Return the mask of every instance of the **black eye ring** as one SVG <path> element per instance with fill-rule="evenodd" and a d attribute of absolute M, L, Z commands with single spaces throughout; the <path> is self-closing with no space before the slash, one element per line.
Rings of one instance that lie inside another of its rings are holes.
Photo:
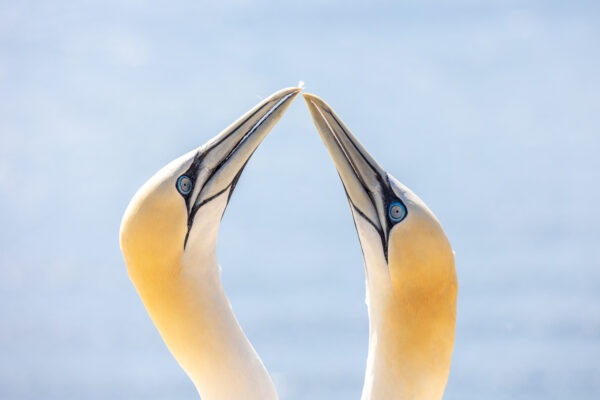
<path fill-rule="evenodd" d="M 188 194 L 192 191 L 193 185 L 192 179 L 185 175 L 183 175 L 178 178 L 176 186 L 178 191 L 183 195 L 187 195 Z"/>
<path fill-rule="evenodd" d="M 398 222 L 405 218 L 405 217 L 407 213 L 406 207 L 400 202 L 394 202 L 390 204 L 388 212 L 389 217 L 392 221 L 397 222 Z"/>

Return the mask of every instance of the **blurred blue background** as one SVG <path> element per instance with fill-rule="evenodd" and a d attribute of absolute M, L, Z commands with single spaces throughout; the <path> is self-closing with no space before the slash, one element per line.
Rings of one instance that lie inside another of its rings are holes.
<path fill-rule="evenodd" d="M 456 347 L 445 399 L 596 399 L 600 397 L 600 109 L 600 6 L 594 1 L 488 1 L 466 0 L 385 2 L 317 1 L 152 2 L 107 0 L 72 2 L 1 1 L 0 10 L 0 397 L 4 399 L 195 399 L 194 388 L 162 342 L 128 278 L 118 245 L 118 228 L 124 208 L 139 186 L 165 163 L 202 144 L 272 92 L 305 81 L 306 91 L 317 93 L 332 105 L 381 165 L 419 194 L 439 217 L 455 249 L 460 286 Z M 359 399 L 363 380 L 368 330 L 361 252 L 341 183 L 302 100 L 298 99 L 249 162 L 225 215 L 218 248 L 225 287 L 240 321 L 274 378 L 282 399 Z"/>

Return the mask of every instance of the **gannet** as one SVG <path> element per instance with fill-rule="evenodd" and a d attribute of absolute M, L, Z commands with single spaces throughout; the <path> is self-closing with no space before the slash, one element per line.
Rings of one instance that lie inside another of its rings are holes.
<path fill-rule="evenodd" d="M 453 250 L 437 218 L 419 197 L 381 168 L 334 112 L 323 100 L 314 95 L 304 94 L 312 119 L 334 162 L 345 189 L 363 253 L 366 275 L 366 297 L 369 319 L 369 346 L 362 400 L 412 399 L 417 400 L 442 399 L 449 372 L 454 342 L 457 293 L 457 283 Z"/>
<path fill-rule="evenodd" d="M 193 382 L 201 398 L 205 400 L 228 400 L 237 399 L 266 400 L 277 399 L 277 393 L 264 365 L 238 324 L 222 286 L 216 252 L 217 237 L 222 216 L 244 166 L 263 139 L 280 118 L 301 89 L 290 88 L 279 91 L 260 103 L 234 123 L 204 145 L 174 160 L 159 171 L 138 190 L 125 211 L 120 230 L 120 242 L 129 275 L 147 310 L 168 348 Z"/>

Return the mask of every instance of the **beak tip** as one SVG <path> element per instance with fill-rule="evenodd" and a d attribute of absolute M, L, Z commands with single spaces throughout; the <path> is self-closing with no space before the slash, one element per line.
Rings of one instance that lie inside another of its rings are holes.
<path fill-rule="evenodd" d="M 292 87 L 290 88 L 285 90 L 285 97 L 287 97 L 286 101 L 287 100 L 294 100 L 300 93 L 303 89 L 304 88 L 298 87 Z"/>
<path fill-rule="evenodd" d="M 313 99 L 317 98 L 318 97 L 314 95 L 309 93 L 304 93 L 302 94 L 304 98 L 307 102 Z"/>
<path fill-rule="evenodd" d="M 268 100 L 275 99 L 281 100 L 284 99 L 288 100 L 293 99 L 304 89 L 301 87 L 288 87 L 290 88 L 283 89 L 278 92 L 277 92 L 271 96 Z"/>
<path fill-rule="evenodd" d="M 305 100 L 309 107 L 314 107 L 321 110 L 330 110 L 330 108 L 324 100 L 317 96 L 313 94 L 307 93 L 303 93 L 303 96 Z"/>

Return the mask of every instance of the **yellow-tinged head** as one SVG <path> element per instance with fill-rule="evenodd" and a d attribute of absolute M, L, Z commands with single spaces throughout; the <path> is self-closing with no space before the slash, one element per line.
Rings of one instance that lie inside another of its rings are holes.
<path fill-rule="evenodd" d="M 201 397 L 208 399 L 226 399 L 243 398 L 260 400 L 277 398 L 275 388 L 264 366 L 236 320 L 221 284 L 218 264 L 216 258 L 216 244 L 220 222 L 231 195 L 247 161 L 299 92 L 301 88 L 290 88 L 278 92 L 263 101 L 218 135 L 201 147 L 184 155 L 165 166 L 140 188 L 131 201 L 122 220 L 120 235 L 121 246 L 130 276 L 148 312 L 169 349 L 194 383 Z"/>
<path fill-rule="evenodd" d="M 263 139 L 280 118 L 301 89 L 291 88 L 279 91 L 263 101 L 203 146 L 182 156 L 165 166 L 140 188 L 131 201 L 122 220 L 120 234 L 121 247 L 131 276 L 134 281 L 152 280 L 164 274 L 175 274 L 182 269 L 185 257 L 215 257 L 215 249 L 220 220 L 244 166 Z"/>
<path fill-rule="evenodd" d="M 453 347 L 456 315 L 457 282 L 452 248 L 438 220 L 421 199 L 381 168 L 329 106 L 317 96 L 304 94 L 315 125 L 333 160 L 345 188 L 363 252 L 365 264 L 371 335 L 367 373 L 362 399 L 397 398 L 436 399 L 441 397 L 448 375 Z"/>
<path fill-rule="evenodd" d="M 392 177 L 388 175 L 391 188 L 398 198 L 406 206 L 406 215 L 402 220 L 397 222 L 391 227 L 388 242 L 388 268 L 395 295 L 412 301 L 416 308 L 442 297 L 453 310 L 452 317 L 454 317 L 457 288 L 456 274 L 454 263 L 454 253 L 440 223 L 424 202 L 407 188 Z"/>
<path fill-rule="evenodd" d="M 121 246 L 127 266 L 143 267 L 146 271 L 171 269 L 180 266 L 184 248 L 183 244 L 187 233 L 188 208 L 185 200 L 177 189 L 176 184 L 178 177 L 183 175 L 192 163 L 195 151 L 185 155 L 173 161 L 159 171 L 139 189 L 130 202 L 125 212 L 121 225 L 120 236 Z"/>

